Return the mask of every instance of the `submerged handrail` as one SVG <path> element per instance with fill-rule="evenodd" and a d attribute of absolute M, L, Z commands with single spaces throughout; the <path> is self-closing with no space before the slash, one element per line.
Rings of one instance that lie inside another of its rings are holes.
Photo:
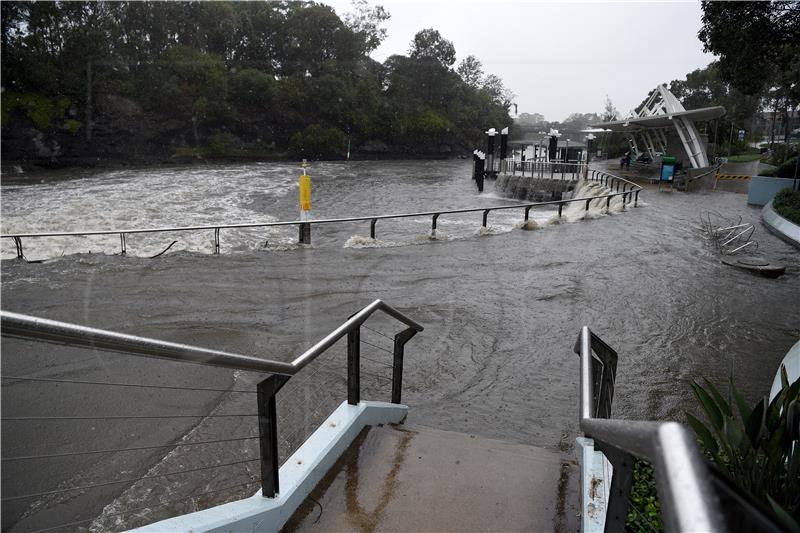
<path fill-rule="evenodd" d="M 600 170 L 585 170 L 587 180 L 599 181 L 612 188 L 610 193 L 596 196 L 537 202 L 516 203 L 511 205 L 475 207 L 445 210 L 434 210 L 406 213 L 320 219 L 267 222 L 253 222 L 226 224 L 212 224 L 149 228 L 121 228 L 109 230 L 61 231 L 60 232 L 10 233 L 0 234 L 0 239 L 9 238 L 15 242 L 18 259 L 23 257 L 22 238 L 69 237 L 107 235 L 119 235 L 122 254 L 126 255 L 126 235 L 134 234 L 214 230 L 215 253 L 219 253 L 219 232 L 223 229 L 233 229 L 290 226 L 309 227 L 316 224 L 329 224 L 364 221 L 371 221 L 371 238 L 375 238 L 375 224 L 378 220 L 433 216 L 432 229 L 436 228 L 436 220 L 440 215 L 479 212 L 487 213 L 495 210 L 524 209 L 526 222 L 531 208 L 551 205 L 559 206 L 559 214 L 563 206 L 575 202 L 587 202 L 595 199 L 606 198 L 609 202 L 612 197 L 622 196 L 626 205 L 633 199 L 634 206 L 638 206 L 638 196 L 642 187 L 625 179 Z M 623 191 L 618 190 L 623 183 Z M 487 220 L 484 216 L 484 227 Z M 612 189 L 616 183 L 616 190 Z"/>
<path fill-rule="evenodd" d="M 652 463 L 655 469 L 658 494 L 662 504 L 662 515 L 666 531 L 722 531 L 726 529 L 718 498 L 712 486 L 709 471 L 695 439 L 688 430 L 678 423 L 622 420 L 612 420 L 610 410 L 616 364 L 616 353 L 585 326 L 581 329 L 574 351 L 580 355 L 580 428 L 586 436 L 594 439 L 614 467 L 608 510 L 615 509 L 606 516 L 606 531 L 624 530 L 628 496 L 631 484 L 632 461 L 626 460 L 626 456 L 634 456 Z"/>
<path fill-rule="evenodd" d="M 378 299 L 362 309 L 309 349 L 289 363 L 165 341 L 36 317 L 0 309 L 0 325 L 3 336 L 42 341 L 72 346 L 105 350 L 134 355 L 210 365 L 239 370 L 247 370 L 291 376 L 297 373 L 342 337 L 360 326 L 375 312 L 379 310 L 405 324 L 417 332 L 423 331 L 423 327 L 402 313 Z"/>

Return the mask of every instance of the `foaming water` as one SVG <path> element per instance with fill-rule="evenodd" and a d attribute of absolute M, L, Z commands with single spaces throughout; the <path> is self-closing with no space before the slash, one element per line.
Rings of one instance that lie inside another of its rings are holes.
<path fill-rule="evenodd" d="M 292 166 L 282 164 L 252 164 L 209 167 L 186 167 L 103 171 L 81 179 L 52 181 L 47 174 L 38 175 L 34 185 L 2 185 L 2 233 L 74 232 L 175 227 L 244 222 L 269 222 L 277 220 L 276 215 L 253 208 L 253 197 L 264 195 L 279 200 L 296 187 Z M 119 235 L 103 236 L 79 236 L 26 239 L 23 243 L 26 256 L 30 259 L 52 258 L 81 252 L 109 254 L 121 253 Z M 126 239 L 130 255 L 146 257 L 159 253 L 175 240 L 171 251 L 189 250 L 204 253 L 214 253 L 213 229 L 193 232 L 170 232 L 154 234 L 129 234 Z M 268 240 L 289 242 L 279 231 L 266 228 L 255 230 L 224 230 L 227 251 L 254 250 Z M 3 239 L 2 259 L 15 257 L 15 249 L 9 239 Z"/>
<path fill-rule="evenodd" d="M 102 171 L 76 180 L 53 180 L 47 173 L 31 178 L 32 183 L 2 186 L 3 234 L 124 230 L 271 222 L 297 219 L 298 169 L 287 163 L 252 164 Z M 490 192 L 479 194 L 469 179 L 469 165 L 462 161 L 439 162 L 380 162 L 316 163 L 310 170 L 313 186 L 313 217 L 317 219 L 504 206 L 518 202 Z M 488 228 L 481 228 L 482 212 L 440 215 L 438 222 L 439 235 L 430 235 L 430 218 L 424 217 L 379 220 L 377 242 L 364 241 L 354 227 L 368 227 L 369 221 L 314 227 L 312 241 L 314 247 L 333 244 L 350 248 L 376 248 L 418 244 L 423 233 L 435 240 L 450 240 L 502 234 L 521 228 L 523 209 L 503 209 L 490 212 Z M 142 257 L 185 251 L 211 255 L 215 250 L 214 229 L 125 234 L 126 255 Z M 123 250 L 119 233 L 110 235 L 25 238 L 23 244 L 26 259 L 47 260 L 79 253 L 115 255 Z M 224 254 L 259 251 L 282 251 L 296 249 L 297 227 L 273 227 L 224 229 L 220 230 L 220 251 Z M 555 209 L 550 205 L 532 209 L 529 217 L 538 225 L 548 224 Z M 583 183 L 577 192 L 582 195 L 597 195 L 607 190 L 597 185 Z M 9 238 L 0 243 L 3 260 L 15 257 L 17 252 Z M 586 218 L 576 204 L 565 209 L 568 222 Z M 593 204 L 592 213 L 603 209 Z"/>

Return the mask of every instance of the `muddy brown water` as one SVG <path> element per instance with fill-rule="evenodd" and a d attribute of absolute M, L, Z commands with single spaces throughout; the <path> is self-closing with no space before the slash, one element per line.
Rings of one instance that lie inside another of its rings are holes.
<path fill-rule="evenodd" d="M 523 213 L 491 214 L 489 232 L 478 232 L 481 214 L 439 219 L 440 240 L 427 239 L 430 220 L 378 223 L 378 236 L 387 247 L 354 248 L 351 237 L 368 235 L 368 222 L 316 228 L 311 247 L 291 246 L 291 233 L 267 235 L 276 245 L 251 244 L 244 238 L 220 256 L 208 255 L 207 242 L 153 259 L 82 253 L 42 263 L 2 261 L 2 306 L 5 310 L 280 360 L 291 360 L 373 299 L 381 298 L 426 326 L 407 346 L 402 395 L 414 424 L 546 447 L 568 447 L 577 433 L 578 358 L 571 350 L 581 326 L 588 325 L 620 353 L 614 415 L 631 419 L 683 419 L 683 410 L 696 410 L 687 381 L 706 377 L 722 387 L 731 376 L 749 400 L 767 393 L 779 361 L 800 335 L 800 252 L 768 233 L 742 195 L 727 193 L 660 193 L 651 189 L 642 193 L 643 206 L 618 214 L 526 231 L 513 228 Z M 254 416 L 203 416 L 255 414 L 255 374 L 3 339 L 2 375 L 213 389 L 201 391 L 3 380 L 3 458 L 71 451 L 104 450 L 248 437 L 257 433 Z M 3 463 L 3 498 L 123 480 L 119 484 L 3 502 L 3 528 L 21 532 L 79 521 L 66 529 L 123 529 L 256 492 L 257 462 L 210 468 L 257 457 L 257 440 L 238 440 L 213 445 L 163 448 Z M 468 161 L 328 164 L 318 170 L 315 209 L 319 216 L 505 204 L 500 197 L 479 198 L 470 182 Z M 346 396 L 343 342 L 336 347 L 289 382 L 278 398 L 282 459 Z M 760 251 L 787 265 L 786 275 L 774 281 L 723 265 L 699 229 L 699 214 L 708 208 L 756 223 Z M 362 333 L 364 399 L 389 399 L 389 336 L 401 328 L 390 320 L 378 317 Z M 234 207 L 284 219 L 293 218 L 296 188 L 243 196 Z M 35 189 L 3 190 L 4 218 L 25 210 L 13 201 L 35 197 Z M 102 419 L 107 416 L 193 414 L 197 419 Z M 95 420 L 4 420 L 9 417 L 98 415 Z M 104 194 L 118 194 L 134 186 L 120 177 L 122 186 Z M 60 194 L 55 184 L 45 194 Z M 187 475 L 171 473 L 203 468 Z"/>

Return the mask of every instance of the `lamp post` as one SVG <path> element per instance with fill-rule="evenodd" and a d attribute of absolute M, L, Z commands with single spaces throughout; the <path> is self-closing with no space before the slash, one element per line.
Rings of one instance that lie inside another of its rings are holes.
<path fill-rule="evenodd" d="M 486 165 L 487 169 L 486 173 L 492 177 L 496 177 L 496 173 L 494 171 L 494 149 L 495 143 L 494 138 L 498 133 L 495 128 L 491 128 L 485 132 L 488 138 L 487 139 Z"/>
<path fill-rule="evenodd" d="M 550 160 L 556 158 L 558 150 L 557 143 L 562 134 L 556 129 L 551 129 L 548 134 L 550 139 L 550 143 L 548 153 L 548 159 Z"/>
<path fill-rule="evenodd" d="M 542 147 L 544 140 L 547 136 L 547 132 L 543 131 L 540 131 L 539 134 L 541 136 L 538 147 L 534 156 L 534 159 L 537 160 L 541 157 Z"/>
<path fill-rule="evenodd" d="M 592 150 L 592 142 L 596 137 L 594 134 L 590 133 L 585 137 L 587 143 L 586 152 L 586 165 L 584 174 L 584 178 L 588 180 L 588 174 L 589 164 L 591 156 Z"/>

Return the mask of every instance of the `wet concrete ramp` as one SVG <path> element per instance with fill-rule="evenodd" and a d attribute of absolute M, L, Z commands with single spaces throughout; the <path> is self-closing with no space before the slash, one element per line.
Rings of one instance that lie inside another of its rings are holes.
<path fill-rule="evenodd" d="M 577 531 L 579 471 L 573 458 L 563 452 L 415 426 L 393 425 L 366 428 L 359 436 L 288 522 L 283 531 L 360 531 L 364 532 L 421 531 Z"/>

